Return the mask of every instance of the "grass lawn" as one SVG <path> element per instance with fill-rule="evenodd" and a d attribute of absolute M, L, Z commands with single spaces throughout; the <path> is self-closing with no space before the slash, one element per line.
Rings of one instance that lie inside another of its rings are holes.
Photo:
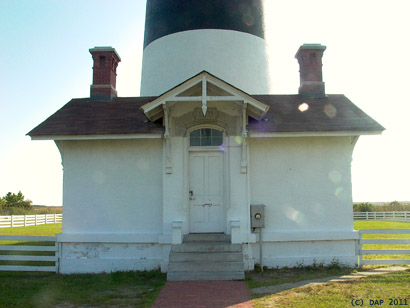
<path fill-rule="evenodd" d="M 20 307 L 24 308 L 35 307 L 77 307 L 84 305 L 87 307 L 151 307 L 166 279 L 165 274 L 155 271 L 149 272 L 119 272 L 107 274 L 89 274 L 61 275 L 45 273 L 0 272 L 0 307 Z"/>
<path fill-rule="evenodd" d="M 34 273 L 0 272 L 0 307 L 60 307 L 65 308 L 77 307 L 82 305 L 96 307 L 151 307 L 161 288 L 166 283 L 166 275 L 157 271 L 149 272 L 123 272 L 104 274 L 60 275 L 45 273 Z M 408 290 L 410 283 L 410 271 L 385 275 L 365 278 L 360 280 L 341 283 L 328 283 L 318 286 L 300 288 L 286 291 L 271 295 L 254 298 L 255 307 L 351 307 L 351 299 L 363 299 L 364 303 L 363 307 L 369 307 L 371 299 L 385 299 L 385 304 L 389 298 L 407 298 L 410 307 L 410 294 Z M 343 267 L 335 261 L 331 266 L 325 267 L 319 264 L 311 266 L 295 268 L 269 269 L 263 273 L 251 272 L 246 273 L 246 282 L 250 288 L 326 277 L 347 274 L 356 271 L 356 269 Z M 0 229 L 0 235 L 45 235 L 50 236 L 61 232 L 61 224 L 50 224 L 40 226 Z M 410 223 L 394 222 L 356 221 L 354 229 L 376 228 L 410 228 Z M 380 235 L 369 235 L 369 237 L 376 236 L 380 239 Z M 391 237 L 396 235 L 387 235 Z"/>
<path fill-rule="evenodd" d="M 264 307 L 296 307 L 300 308 L 323 307 L 352 307 L 351 302 L 354 299 L 363 299 L 363 307 L 372 307 L 370 300 L 384 299 L 384 303 L 377 307 L 389 307 L 389 298 L 398 298 L 407 299 L 407 305 L 410 306 L 410 294 L 409 290 L 410 280 L 410 270 L 407 271 L 385 275 L 365 278 L 359 280 L 340 283 L 328 283 L 315 286 L 309 286 L 263 296 L 254 296 L 254 300 L 255 308 Z M 246 273 L 246 282 L 250 288 L 307 280 L 346 274 L 357 271 L 355 268 L 349 268 L 341 267 L 336 263 L 332 266 L 326 267 L 318 265 L 295 268 L 270 269 L 262 273 L 252 272 Z M 355 230 L 362 229 L 406 229 L 410 228 L 410 223 L 406 222 L 371 221 L 355 221 L 354 226 Z M 365 245 L 364 249 L 401 249 L 408 248 L 409 245 Z M 365 238 L 410 238 L 410 235 L 366 235 Z M 369 255 L 364 258 L 393 258 L 410 259 L 409 255 L 381 256 L 377 256 Z M 379 266 L 365 266 L 365 268 L 373 268 Z"/>
<path fill-rule="evenodd" d="M 410 222 L 406 222 L 386 221 L 354 221 L 354 228 L 355 230 L 364 229 L 409 229 L 410 227 Z"/>
<path fill-rule="evenodd" d="M 363 229 L 410 229 L 410 222 L 379 221 L 354 221 L 354 227 L 356 230 Z M 410 239 L 410 234 L 365 234 L 362 238 L 369 239 Z M 394 244 L 390 245 L 386 244 L 365 244 L 363 248 L 366 249 L 410 249 L 410 244 Z M 367 259 L 410 259 L 410 255 L 366 255 L 362 258 Z"/>
<path fill-rule="evenodd" d="M 317 308 L 352 307 L 352 300 L 363 300 L 363 305 L 360 307 L 392 307 L 389 304 L 389 299 L 401 299 L 404 304 L 406 299 L 407 305 L 400 305 L 407 308 L 410 304 L 410 294 L 409 290 L 410 280 L 410 270 L 384 275 L 368 277 L 353 281 L 339 282 L 333 282 L 317 285 L 303 287 L 263 296 L 258 296 L 253 298 L 255 308 L 267 307 L 284 308 L 292 307 L 305 308 Z M 374 305 L 374 300 L 384 300 L 384 303 L 380 305 Z"/>
<path fill-rule="evenodd" d="M 121 272 L 105 274 L 91 274 L 59 275 L 52 273 L 1 272 L 0 273 L 0 307 L 56 307 L 77 307 L 83 305 L 98 307 L 151 307 L 166 279 L 166 275 L 157 271 L 149 272 Z M 14 235 L 51 236 L 61 232 L 61 223 L 26 227 L 8 228 L 0 228 L 0 235 Z M 35 244 L 28 242 L 0 241 L 0 254 L 13 254 L 14 252 L 1 251 L 1 245 L 9 245 L 22 244 L 26 245 Z M 17 264 L 10 261 L 0 261 L 0 264 Z M 40 254 L 37 252 L 27 252 L 24 254 Z M 48 253 L 40 253 L 44 255 Z"/>
<path fill-rule="evenodd" d="M 62 223 L 57 223 L 55 224 L 46 224 L 35 226 L 22 227 L 6 228 L 0 228 L 0 235 L 5 235 L 36 236 L 53 236 L 58 233 L 62 233 Z"/>

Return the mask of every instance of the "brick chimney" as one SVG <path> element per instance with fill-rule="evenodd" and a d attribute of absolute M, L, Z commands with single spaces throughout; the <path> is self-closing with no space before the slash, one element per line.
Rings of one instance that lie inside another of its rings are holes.
<path fill-rule="evenodd" d="M 320 44 L 303 44 L 299 49 L 295 56 L 299 62 L 300 70 L 300 80 L 299 95 L 309 98 L 321 98 L 325 97 L 325 83 L 323 82 L 322 69 L 322 57 L 326 47 Z"/>
<path fill-rule="evenodd" d="M 90 89 L 90 97 L 99 100 L 109 100 L 117 96 L 116 85 L 116 69 L 118 64 L 121 60 L 119 56 L 114 48 L 107 46 L 109 47 L 95 47 L 89 50 L 92 56 L 93 60 L 93 83 Z"/>

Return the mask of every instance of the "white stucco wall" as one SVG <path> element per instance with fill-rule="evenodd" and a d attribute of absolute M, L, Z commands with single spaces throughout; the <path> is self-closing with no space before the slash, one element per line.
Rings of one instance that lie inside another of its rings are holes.
<path fill-rule="evenodd" d="M 60 268 L 62 273 L 152 269 L 161 266 L 163 272 L 167 270 L 169 253 L 172 236 L 172 222 L 183 221 L 183 233 L 189 233 L 188 168 L 188 141 L 185 136 L 171 137 L 172 172 L 167 174 L 165 165 L 164 139 L 72 141 L 59 142 L 64 168 L 64 213 L 63 232 L 59 237 L 62 247 Z M 353 266 L 357 261 L 355 254 L 355 240 L 358 236 L 353 230 L 350 165 L 353 146 L 349 137 L 267 138 L 248 138 L 249 145 L 247 173 L 241 172 L 242 145 L 234 135 L 226 139 L 225 160 L 226 234 L 230 233 L 230 221 L 240 221 L 240 237 L 244 247 L 245 268 L 252 269 L 254 263 L 259 263 L 258 236 L 252 233 L 249 224 L 249 204 L 266 204 L 266 227 L 263 231 L 263 264 L 269 266 L 293 266 L 318 262 L 329 263 L 336 260 Z"/>
<path fill-rule="evenodd" d="M 351 184 L 351 160 L 353 147 L 350 137 L 310 137 L 306 138 L 266 138 L 250 139 L 250 170 L 251 204 L 265 204 L 266 226 L 263 230 L 263 259 L 264 265 L 273 266 L 293 266 L 303 263 L 322 262 L 329 263 L 334 259 L 352 265 L 358 261 L 355 255 L 355 240 L 358 236 L 353 230 L 353 224 Z M 257 245 L 253 245 L 253 257 L 257 264 L 259 259 L 259 249 Z"/>
<path fill-rule="evenodd" d="M 351 189 L 351 172 L 350 174 L 352 147 L 349 137 L 312 137 L 308 138 L 262 138 L 250 140 L 251 204 L 266 204 L 266 232 L 280 231 L 284 232 L 323 230 L 351 231 L 353 227 Z"/>
<path fill-rule="evenodd" d="M 162 232 L 162 139 L 143 139 L 141 140 L 63 141 L 60 146 L 64 170 L 64 180 L 63 211 L 64 215 L 63 234 L 133 233 L 158 234 Z"/>

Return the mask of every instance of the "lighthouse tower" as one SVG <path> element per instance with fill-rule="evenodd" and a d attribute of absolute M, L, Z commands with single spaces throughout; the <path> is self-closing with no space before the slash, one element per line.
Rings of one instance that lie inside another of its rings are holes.
<path fill-rule="evenodd" d="M 210 1 L 198 0 L 194 1 L 178 0 L 147 0 L 145 34 L 141 82 L 141 96 L 152 96 L 159 95 L 204 70 L 251 94 L 268 94 L 272 93 L 269 77 L 267 46 L 264 36 L 264 13 L 262 0 L 226 0 Z"/>

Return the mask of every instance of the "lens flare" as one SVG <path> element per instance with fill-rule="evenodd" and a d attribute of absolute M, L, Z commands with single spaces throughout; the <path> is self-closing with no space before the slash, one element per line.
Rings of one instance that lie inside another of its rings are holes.
<path fill-rule="evenodd" d="M 334 171 L 329 172 L 328 176 L 331 181 L 336 184 L 339 184 L 341 182 L 342 178 L 342 177 L 341 173 L 336 170 L 332 170 Z"/>
<path fill-rule="evenodd" d="M 290 206 L 288 206 L 286 211 L 285 214 L 288 218 L 294 221 L 299 224 L 304 220 L 304 215 L 298 210 Z"/>
<path fill-rule="evenodd" d="M 340 200 L 345 200 L 347 197 L 347 195 L 343 187 L 338 187 L 335 192 L 335 196 Z"/>
<path fill-rule="evenodd" d="M 330 104 L 326 104 L 324 108 L 324 112 L 330 119 L 334 119 L 332 118 L 336 117 L 337 113 L 337 109 L 332 105 Z"/>
<path fill-rule="evenodd" d="M 303 103 L 299 105 L 298 108 L 300 112 L 304 112 L 308 110 L 309 109 L 309 105 L 307 103 Z"/>
<path fill-rule="evenodd" d="M 241 136 L 236 136 L 235 139 L 234 139 L 237 144 L 242 144 L 243 142 L 243 140 Z"/>

